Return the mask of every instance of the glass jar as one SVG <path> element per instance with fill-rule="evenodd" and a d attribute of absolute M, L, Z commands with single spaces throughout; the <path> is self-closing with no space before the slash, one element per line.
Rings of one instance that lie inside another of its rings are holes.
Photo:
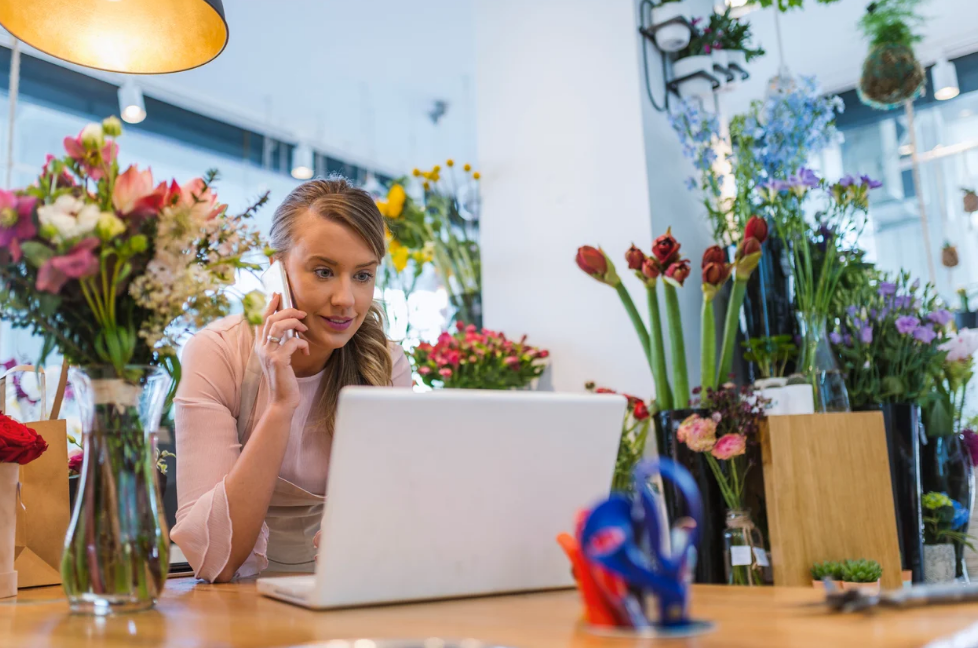
<path fill-rule="evenodd" d="M 770 565 L 760 532 L 753 523 L 749 511 L 742 509 L 732 509 L 727 512 L 724 536 L 724 549 L 727 584 L 752 586 L 765 585 L 771 582 Z"/>
<path fill-rule="evenodd" d="M 834 412 L 851 412 L 849 397 L 844 377 L 827 337 L 825 317 L 799 313 L 798 318 L 802 339 L 802 344 L 799 371 L 808 378 L 813 390 L 815 411 L 819 413 Z"/>

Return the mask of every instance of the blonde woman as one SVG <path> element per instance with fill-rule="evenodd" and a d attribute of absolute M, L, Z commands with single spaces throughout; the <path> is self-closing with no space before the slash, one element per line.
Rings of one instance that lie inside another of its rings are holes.
<path fill-rule="evenodd" d="M 178 509 L 171 538 L 182 549 L 198 578 L 217 583 L 266 571 L 313 571 L 339 389 L 348 385 L 411 387 L 411 368 L 401 348 L 386 339 L 381 312 L 373 302 L 376 271 L 385 253 L 384 221 L 370 195 L 341 179 L 312 180 L 297 187 L 274 213 L 270 240 L 289 277 L 296 307 L 278 311 L 279 295 L 269 303 L 262 327 L 252 327 L 240 316 L 227 317 L 205 328 L 188 343 L 182 356 L 183 374 L 175 401 L 176 448 L 180 463 L 178 471 Z"/>

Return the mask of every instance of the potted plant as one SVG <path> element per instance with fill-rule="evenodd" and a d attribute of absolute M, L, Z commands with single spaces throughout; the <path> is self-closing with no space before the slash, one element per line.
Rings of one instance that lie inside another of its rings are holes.
<path fill-rule="evenodd" d="M 842 590 L 857 590 L 867 595 L 878 595 L 880 591 L 880 580 L 882 573 L 882 566 L 875 560 L 858 559 L 860 560 L 846 560 L 841 564 Z"/>
<path fill-rule="evenodd" d="M 752 38 L 750 23 L 738 19 L 731 15 L 732 8 L 728 7 L 723 13 L 715 13 L 711 16 L 709 28 L 714 36 L 714 52 L 722 52 L 723 66 L 734 68 L 734 71 L 746 72 L 748 63 L 766 54 L 762 47 L 753 48 L 749 45 Z"/>
<path fill-rule="evenodd" d="M 815 562 L 811 569 L 812 581 L 813 587 L 820 590 L 824 589 L 825 583 L 825 579 L 832 581 L 838 589 L 842 589 L 843 575 L 841 562 L 831 561 Z"/>
<path fill-rule="evenodd" d="M 708 109 L 714 88 L 714 81 L 719 79 L 714 71 L 712 54 L 714 46 L 714 37 L 705 31 L 708 27 L 704 28 L 700 26 L 703 18 L 697 18 L 691 21 L 692 34 L 688 44 L 678 52 L 676 59 L 673 63 L 673 79 L 677 80 L 689 77 L 678 84 L 679 94 L 684 98 L 691 98 L 696 97 L 702 100 L 704 109 Z"/>
<path fill-rule="evenodd" d="M 974 329 L 978 328 L 978 312 L 970 310 L 969 292 L 967 288 L 961 286 L 956 292 L 960 301 L 960 308 L 954 313 L 955 321 L 955 325 L 957 329 Z"/>
<path fill-rule="evenodd" d="M 897 107 L 922 95 L 926 82 L 926 75 L 922 66 L 916 57 L 913 47 L 922 38 L 912 30 L 923 21 L 914 11 L 921 0 L 878 0 L 871 3 L 859 24 L 865 35 L 870 41 L 870 48 L 864 63 L 857 91 L 861 101 L 871 107 L 885 110 Z"/>
<path fill-rule="evenodd" d="M 665 25 L 668 21 L 685 16 L 685 6 L 682 0 L 657 0 L 654 4 L 652 10 L 652 24 L 657 27 L 654 38 L 658 48 L 664 52 L 675 52 L 683 49 L 690 42 L 691 32 L 690 28 L 685 24 L 678 22 Z"/>
<path fill-rule="evenodd" d="M 639 398 L 628 394 L 623 394 L 627 400 L 627 406 L 622 428 L 621 437 L 612 484 L 612 491 L 630 492 L 633 487 L 633 470 L 635 466 L 644 456 L 646 443 L 651 423 L 650 413 L 646 402 Z M 589 392 L 599 394 L 614 394 L 619 393 L 608 388 L 596 387 L 595 382 L 589 382 L 584 386 Z"/>
<path fill-rule="evenodd" d="M 802 378 L 793 380 L 785 374 L 787 366 L 797 355 L 798 350 L 789 334 L 769 337 L 753 338 L 741 343 L 745 350 L 743 357 L 745 361 L 753 363 L 761 377 L 754 382 L 755 389 L 769 401 L 767 416 L 778 415 L 807 414 L 814 413 L 814 405 L 812 389 L 808 381 Z"/>
<path fill-rule="evenodd" d="M 973 188 L 962 188 L 963 196 L 963 208 L 966 213 L 973 213 L 978 212 L 978 194 Z"/>
<path fill-rule="evenodd" d="M 968 522 L 969 511 L 959 503 L 941 492 L 928 492 L 922 497 L 924 529 L 924 581 L 928 583 L 952 582 L 956 577 L 956 563 L 955 544 L 961 544 L 975 551 L 971 536 L 961 530 Z"/>

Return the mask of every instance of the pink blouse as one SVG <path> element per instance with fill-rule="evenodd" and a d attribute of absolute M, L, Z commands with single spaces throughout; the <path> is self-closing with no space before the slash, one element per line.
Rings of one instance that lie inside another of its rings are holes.
<path fill-rule="evenodd" d="M 212 582 L 223 570 L 230 556 L 233 532 L 224 483 L 241 451 L 237 428 L 241 384 L 253 346 L 252 328 L 238 315 L 219 320 L 198 333 L 188 342 L 182 355 L 182 376 L 175 400 L 175 424 L 176 452 L 179 463 L 177 474 L 178 510 L 171 538 L 184 553 L 198 578 Z M 332 439 L 313 425 L 306 426 L 311 407 L 316 401 L 321 374 L 298 378 L 301 399 L 292 421 L 287 448 L 279 472 L 280 477 L 314 494 L 324 494 Z M 267 567 L 268 528 L 264 523 L 254 549 L 235 575 L 242 577 L 255 575 Z M 390 348 L 393 361 L 392 386 L 412 387 L 411 367 L 401 347 L 391 342 Z M 253 421 L 257 422 L 268 401 L 267 385 L 262 381 L 256 399 Z M 250 427 L 245 434 L 245 442 L 252 432 Z"/>

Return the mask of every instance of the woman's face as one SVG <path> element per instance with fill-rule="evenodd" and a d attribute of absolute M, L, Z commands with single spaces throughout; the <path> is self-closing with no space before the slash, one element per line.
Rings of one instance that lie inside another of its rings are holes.
<path fill-rule="evenodd" d="M 341 224 L 310 211 L 299 216 L 295 226 L 292 247 L 284 255 L 284 263 L 294 297 L 295 307 L 307 313 L 303 322 L 309 329 L 301 335 L 314 347 L 321 347 L 330 351 L 343 347 L 359 329 L 373 301 L 376 272 L 379 260 L 364 240 L 355 232 Z"/>

